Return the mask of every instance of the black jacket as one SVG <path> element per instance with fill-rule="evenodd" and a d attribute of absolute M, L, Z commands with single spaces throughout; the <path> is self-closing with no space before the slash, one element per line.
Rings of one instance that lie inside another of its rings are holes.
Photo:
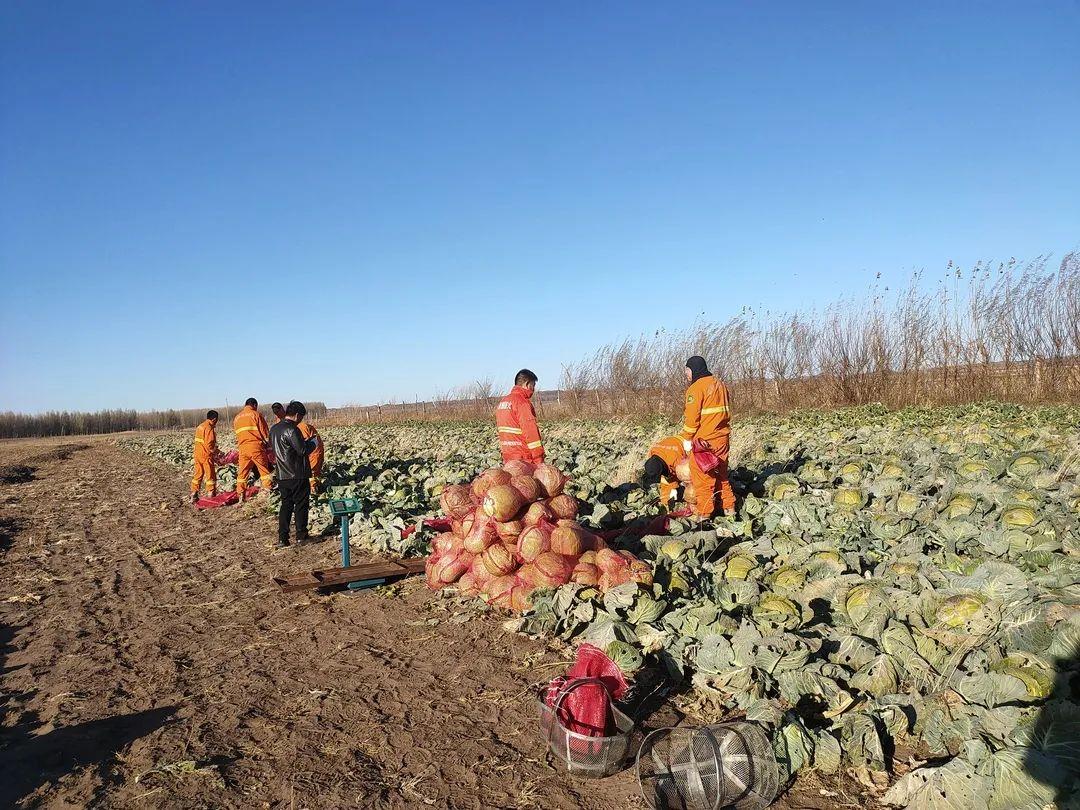
<path fill-rule="evenodd" d="M 270 426 L 270 446 L 274 453 L 277 477 L 279 481 L 302 479 L 310 479 L 311 472 L 308 454 L 315 449 L 317 445 L 315 440 L 306 441 L 295 423 L 287 419 Z"/>

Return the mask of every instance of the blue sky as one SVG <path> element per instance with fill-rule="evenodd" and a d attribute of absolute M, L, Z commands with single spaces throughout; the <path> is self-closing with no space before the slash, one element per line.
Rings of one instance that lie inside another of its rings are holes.
<path fill-rule="evenodd" d="M 488 375 L 502 382 L 525 364 L 555 385 L 561 366 L 620 336 L 689 325 L 699 313 L 720 321 L 748 304 L 776 309 L 814 306 L 869 283 L 875 272 L 900 281 L 914 268 L 1069 251 L 1080 243 L 1080 4 L 1065 1 L 1032 3 L 209 3 L 4 3 L 0 10 L 0 409 L 200 407 L 245 399 L 321 398 L 332 404 L 420 397 Z"/>

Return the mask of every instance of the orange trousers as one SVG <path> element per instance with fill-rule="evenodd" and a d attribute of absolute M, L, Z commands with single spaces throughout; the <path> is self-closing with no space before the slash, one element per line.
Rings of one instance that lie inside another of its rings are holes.
<path fill-rule="evenodd" d="M 720 464 L 710 473 L 703 472 L 698 466 L 691 453 L 691 480 L 695 494 L 695 514 L 700 517 L 710 517 L 715 513 L 717 496 L 719 496 L 724 515 L 734 514 L 735 506 L 735 497 L 729 480 L 728 461 L 728 446 L 726 441 L 722 447 L 712 447 L 713 451 L 720 457 Z"/>
<path fill-rule="evenodd" d="M 255 467 L 258 471 L 263 489 L 269 488 L 272 482 L 271 472 L 265 452 L 261 446 L 252 450 L 248 450 L 242 447 L 239 451 L 236 486 L 236 492 L 243 494 L 246 490 L 249 476 Z"/>
<path fill-rule="evenodd" d="M 198 493 L 204 480 L 208 493 L 212 496 L 216 495 L 217 491 L 217 485 L 216 470 L 213 464 L 209 460 L 205 461 L 196 459 L 194 474 L 191 483 L 191 491 L 193 494 Z"/>

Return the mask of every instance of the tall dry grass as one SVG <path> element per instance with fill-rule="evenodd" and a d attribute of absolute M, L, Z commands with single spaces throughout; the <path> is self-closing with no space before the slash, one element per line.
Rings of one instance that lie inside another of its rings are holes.
<path fill-rule="evenodd" d="M 677 414 L 685 388 L 683 365 L 690 354 L 704 355 L 714 373 L 728 382 L 736 407 L 744 411 L 859 405 L 877 401 L 891 407 L 960 403 L 991 399 L 1025 403 L 1080 402 L 1080 254 L 1073 252 L 1054 265 L 1044 256 L 1029 261 L 980 264 L 967 270 L 951 265 L 935 281 L 916 271 L 898 291 L 877 283 L 862 296 L 841 298 L 820 311 L 770 312 L 747 308 L 723 323 L 700 321 L 685 331 L 665 331 L 619 340 L 564 368 L 558 390 L 544 392 L 537 405 L 542 416 L 584 416 Z M 495 392 L 490 379 L 429 402 L 400 403 L 332 412 L 347 421 L 412 418 L 489 418 Z"/>
<path fill-rule="evenodd" d="M 628 412 L 649 411 L 680 396 L 685 386 L 681 370 L 688 355 L 703 354 L 716 374 L 728 381 L 740 407 L 783 410 L 796 407 L 858 405 L 876 401 L 891 406 L 948 404 L 987 399 L 1032 402 L 1080 400 L 1080 255 L 1071 252 L 1054 268 L 1044 256 L 1023 264 L 1013 261 L 995 266 L 979 265 L 968 271 L 950 266 L 944 278 L 929 286 L 917 272 L 898 293 L 874 288 L 865 298 L 840 300 L 818 312 L 761 313 L 748 309 L 722 324 L 700 322 L 687 332 L 661 333 L 608 346 L 564 372 L 564 388 L 574 390 L 574 401 L 586 401 L 590 391 L 608 392 L 610 407 Z"/>

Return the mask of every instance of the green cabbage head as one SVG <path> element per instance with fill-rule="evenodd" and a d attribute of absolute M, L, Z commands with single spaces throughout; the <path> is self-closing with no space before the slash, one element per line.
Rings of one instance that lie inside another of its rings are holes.
<path fill-rule="evenodd" d="M 959 594 L 948 598 L 939 605 L 936 616 L 938 621 L 949 627 L 959 627 L 977 615 L 987 601 L 977 594 Z"/>
<path fill-rule="evenodd" d="M 618 666 L 623 673 L 629 675 L 638 671 L 644 665 L 644 659 L 640 651 L 631 644 L 623 641 L 616 640 L 608 644 L 605 650 L 606 655 Z"/>

